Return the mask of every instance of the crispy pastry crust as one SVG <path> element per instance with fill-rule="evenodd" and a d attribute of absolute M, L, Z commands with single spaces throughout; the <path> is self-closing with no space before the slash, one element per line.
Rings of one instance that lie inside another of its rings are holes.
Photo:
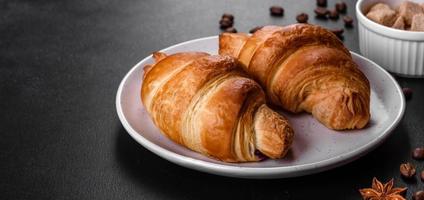
<path fill-rule="evenodd" d="M 154 55 L 156 63 L 146 66 L 141 93 L 142 102 L 154 122 L 161 132 L 176 142 L 198 152 L 224 161 L 232 162 L 258 161 L 262 159 L 256 155 L 254 151 L 258 151 L 267 156 L 275 159 L 283 157 L 287 152 L 293 140 L 293 131 L 286 119 L 266 106 L 265 101 L 265 95 L 260 85 L 248 77 L 237 60 L 229 56 L 211 56 L 205 53 L 195 52 L 179 53 L 168 56 L 157 51 Z"/>
<path fill-rule="evenodd" d="M 289 111 L 296 113 L 304 111 L 312 113 L 315 118 L 329 128 L 338 130 L 362 128 L 367 124 L 370 118 L 370 87 L 369 82 L 353 61 L 349 52 L 335 35 L 322 27 L 305 24 L 296 24 L 284 27 L 272 26 L 266 26 L 256 32 L 251 36 L 246 36 L 239 33 L 224 33 L 220 35 L 219 54 L 224 55 L 230 55 L 239 59 L 246 71 L 256 79 L 265 89 L 272 103 L 280 106 Z"/>

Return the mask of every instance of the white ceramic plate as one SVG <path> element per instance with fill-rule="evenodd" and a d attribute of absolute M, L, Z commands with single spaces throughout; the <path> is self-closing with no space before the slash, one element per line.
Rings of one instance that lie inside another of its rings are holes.
<path fill-rule="evenodd" d="M 282 112 L 290 121 L 295 131 L 295 138 L 291 150 L 286 158 L 278 160 L 269 160 L 253 163 L 225 163 L 207 157 L 176 144 L 160 133 L 151 120 L 142 105 L 140 97 L 140 91 L 144 66 L 153 62 L 151 55 L 144 59 L 131 69 L 122 81 L 117 92 L 116 101 L 117 113 L 124 127 L 135 140 L 149 150 L 163 158 L 182 166 L 209 173 L 232 177 L 253 178 L 276 178 L 300 176 L 330 169 L 352 161 L 358 158 L 376 147 L 386 139 L 402 118 L 405 107 L 405 101 L 401 89 L 392 76 L 379 66 L 371 61 L 357 54 L 352 53 L 354 60 L 370 81 L 371 87 L 371 121 L 365 129 L 339 132 L 328 129 L 318 122 L 310 114 L 299 114 L 295 115 Z M 168 54 L 186 51 L 202 51 L 217 55 L 218 42 L 217 36 L 213 36 L 189 41 L 160 50 Z"/>

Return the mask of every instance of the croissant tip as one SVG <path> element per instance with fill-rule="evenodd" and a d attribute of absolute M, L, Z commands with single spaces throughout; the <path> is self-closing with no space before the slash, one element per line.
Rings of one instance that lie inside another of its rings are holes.
<path fill-rule="evenodd" d="M 167 53 L 166 55 L 165 53 L 158 51 L 152 53 L 153 55 L 153 59 L 154 57 L 155 62 L 158 62 L 166 57 L 167 57 Z"/>
<path fill-rule="evenodd" d="M 255 115 L 255 125 L 254 123 L 256 138 L 256 148 L 263 154 L 272 159 L 277 159 L 285 157 L 293 141 L 294 132 L 288 121 L 282 116 L 276 112 L 272 110 L 265 104 L 259 108 Z"/>

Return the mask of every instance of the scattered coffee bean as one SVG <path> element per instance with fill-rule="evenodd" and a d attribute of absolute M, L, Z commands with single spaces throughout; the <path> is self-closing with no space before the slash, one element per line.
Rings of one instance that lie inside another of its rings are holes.
<path fill-rule="evenodd" d="M 343 19 L 344 22 L 346 27 L 352 27 L 353 25 L 353 19 L 352 18 L 348 16 L 344 16 Z"/>
<path fill-rule="evenodd" d="M 317 6 L 324 7 L 328 6 L 327 5 L 327 0 L 317 0 Z"/>
<path fill-rule="evenodd" d="M 258 26 L 253 28 L 248 32 L 251 33 L 252 33 L 252 34 L 259 30 L 260 29 L 264 27 L 262 26 Z"/>
<path fill-rule="evenodd" d="M 270 14 L 273 16 L 283 16 L 284 14 L 284 9 L 282 7 L 278 6 L 273 6 L 271 7 L 270 8 Z"/>
<path fill-rule="evenodd" d="M 231 21 L 231 20 L 227 18 L 224 18 L 219 21 L 220 27 L 221 29 L 225 29 L 233 26 L 233 21 Z"/>
<path fill-rule="evenodd" d="M 407 178 L 411 178 L 416 174 L 416 170 L 414 166 L 410 163 L 404 163 L 400 165 L 400 172 L 402 176 L 402 177 Z"/>
<path fill-rule="evenodd" d="M 340 29 L 342 28 L 338 29 L 331 29 L 330 31 L 335 34 L 338 38 L 342 40 L 343 38 L 344 29 Z"/>
<path fill-rule="evenodd" d="M 345 2 L 339 2 L 341 3 L 336 3 L 335 7 L 338 12 L 341 13 L 346 13 L 347 9 L 347 6 Z"/>
<path fill-rule="evenodd" d="M 422 182 L 423 181 L 424 183 L 424 172 L 423 170 L 420 174 L 420 178 Z"/>
<path fill-rule="evenodd" d="M 424 159 L 424 148 L 415 148 L 413 152 L 412 153 L 412 157 L 415 159 L 419 160 Z"/>
<path fill-rule="evenodd" d="M 402 88 L 402 90 L 406 100 L 407 100 L 411 99 L 413 92 L 414 91 L 410 88 Z"/>
<path fill-rule="evenodd" d="M 226 18 L 230 20 L 230 21 L 234 21 L 234 16 L 233 15 L 228 13 L 224 13 L 222 16 L 222 19 L 225 19 Z"/>
<path fill-rule="evenodd" d="M 413 200 L 424 200 L 424 191 L 420 190 L 420 191 L 415 192 L 412 197 L 413 197 Z"/>
<path fill-rule="evenodd" d="M 328 16 L 329 12 L 326 8 L 321 7 L 317 7 L 314 11 L 316 15 L 316 17 L 320 18 L 327 19 L 327 14 Z"/>
<path fill-rule="evenodd" d="M 228 27 L 230 28 L 226 28 L 224 31 L 224 32 L 233 33 L 237 33 L 237 30 L 233 27 Z"/>
<path fill-rule="evenodd" d="M 296 19 L 298 23 L 307 23 L 309 16 L 308 18 L 308 14 L 304 13 L 300 13 L 302 14 L 297 15 Z"/>
<path fill-rule="evenodd" d="M 339 14 L 337 10 L 333 10 L 329 12 L 329 18 L 333 20 L 337 20 L 339 18 Z"/>

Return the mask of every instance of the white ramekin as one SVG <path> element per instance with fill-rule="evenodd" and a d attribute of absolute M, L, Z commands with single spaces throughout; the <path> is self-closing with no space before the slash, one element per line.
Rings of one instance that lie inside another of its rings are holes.
<path fill-rule="evenodd" d="M 368 11 L 370 7 L 376 3 L 381 2 L 387 3 L 394 8 L 400 4 L 403 0 L 359 0 L 356 5 L 356 15 L 358 20 L 359 36 L 359 44 L 361 54 L 369 58 L 389 71 L 401 76 L 414 77 L 424 77 L 424 32 L 416 32 L 400 30 L 384 26 L 369 20 L 364 13 Z M 424 3 L 424 0 L 410 0 L 419 3 Z"/>

